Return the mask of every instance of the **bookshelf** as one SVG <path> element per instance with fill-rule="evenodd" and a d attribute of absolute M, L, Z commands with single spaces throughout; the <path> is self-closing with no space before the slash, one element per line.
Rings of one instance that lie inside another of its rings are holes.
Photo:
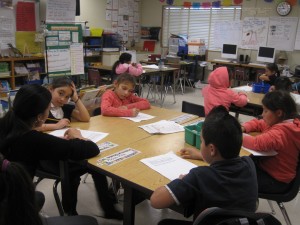
<path fill-rule="evenodd" d="M 0 80 L 7 80 L 9 84 L 11 89 L 16 89 L 17 84 L 24 84 L 24 78 L 28 76 L 28 74 L 24 74 L 18 75 L 15 73 L 15 64 L 18 63 L 40 63 L 41 69 L 40 75 L 46 74 L 45 71 L 45 66 L 44 57 L 23 57 L 17 58 L 9 57 L 7 58 L 3 57 L 5 58 L 0 58 L 0 62 L 7 62 L 9 65 L 9 70 L 10 70 L 8 74 L 1 76 L 0 75 Z"/>

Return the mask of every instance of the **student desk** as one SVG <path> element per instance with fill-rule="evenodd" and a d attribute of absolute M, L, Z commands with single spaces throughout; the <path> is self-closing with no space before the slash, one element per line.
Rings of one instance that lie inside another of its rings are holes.
<path fill-rule="evenodd" d="M 141 76 L 147 75 L 152 76 L 159 74 L 161 78 L 160 80 L 161 92 L 160 91 L 161 107 L 163 104 L 164 100 L 163 96 L 165 88 L 164 87 L 164 82 L 165 76 L 172 72 L 173 74 L 173 85 L 172 83 L 173 89 L 173 93 L 174 103 L 176 103 L 175 93 L 176 83 L 179 77 L 178 76 L 178 72 L 179 68 L 175 68 L 170 67 L 162 69 L 161 70 L 157 69 L 144 68 L 144 71 L 142 75 Z M 112 66 L 108 66 L 103 65 L 99 66 L 95 66 L 91 67 L 91 66 L 88 68 L 102 70 L 106 71 L 110 71 L 111 75 L 112 73 Z M 139 83 L 141 83 L 140 76 L 137 77 Z"/>
<path fill-rule="evenodd" d="M 239 114 L 242 114 L 256 117 L 262 114 L 262 100 L 264 96 L 264 94 L 260 93 L 249 92 L 245 92 L 247 95 L 249 101 L 248 102 L 246 106 L 242 107 L 238 107 L 232 104 L 229 110 L 233 112 L 235 112 L 235 117 L 238 118 Z M 241 87 L 243 87 L 242 85 Z"/>

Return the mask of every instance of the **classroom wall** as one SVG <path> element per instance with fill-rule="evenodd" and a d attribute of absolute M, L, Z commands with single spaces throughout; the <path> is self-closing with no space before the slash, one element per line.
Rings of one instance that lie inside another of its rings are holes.
<path fill-rule="evenodd" d="M 141 24 L 145 26 L 161 26 L 162 20 L 162 6 L 167 4 L 156 0 L 141 0 Z M 273 1 L 272 3 L 268 3 L 262 0 L 247 0 L 249 1 L 244 0 L 241 6 L 245 9 L 250 8 L 270 8 L 270 15 L 266 15 L 269 17 L 274 16 L 278 16 L 276 11 L 277 1 Z M 300 50 L 291 52 L 287 52 L 288 58 L 287 62 L 291 69 L 294 70 L 295 66 L 300 64 Z M 253 62 L 256 60 L 257 52 L 256 50 L 246 50 L 240 49 L 238 54 L 249 54 Z M 293 7 L 291 13 L 287 16 L 292 17 L 300 17 L 300 7 L 298 3 Z M 212 51 L 208 51 L 208 59 L 220 58 L 220 52 Z M 184 0 L 175 0 L 176 3 L 183 4 Z M 207 2 L 206 0 L 204 1 L 196 1 L 199 2 Z M 241 19 L 244 18 L 243 14 Z M 155 16 L 153 15 L 155 11 Z"/>

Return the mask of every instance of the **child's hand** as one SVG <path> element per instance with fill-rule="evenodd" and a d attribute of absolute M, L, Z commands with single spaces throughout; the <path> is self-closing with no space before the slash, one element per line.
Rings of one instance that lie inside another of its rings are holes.
<path fill-rule="evenodd" d="M 133 108 L 132 111 L 132 116 L 135 117 L 137 116 L 140 110 L 136 108 Z"/>
<path fill-rule="evenodd" d="M 128 109 L 127 106 L 121 106 L 117 108 L 120 109 L 124 110 Z"/>
<path fill-rule="evenodd" d="M 179 179 L 183 179 L 186 175 L 187 174 L 181 174 L 179 177 Z"/>
<path fill-rule="evenodd" d="M 77 92 L 74 82 L 72 82 L 72 84 L 71 88 L 73 92 L 72 99 L 72 101 L 76 102 L 78 99 L 79 98 Z"/>
<path fill-rule="evenodd" d="M 82 135 L 81 134 L 80 130 L 73 128 L 68 129 L 65 133 L 64 136 L 65 139 L 69 140 L 77 138 L 80 139 L 84 139 Z"/>
<path fill-rule="evenodd" d="M 199 150 L 195 148 L 184 148 L 182 149 L 181 149 L 179 153 L 182 158 L 189 159 L 199 159 L 201 160 L 202 158 L 201 154 Z"/>
<path fill-rule="evenodd" d="M 64 118 L 60 120 L 56 123 L 56 129 L 61 129 L 69 126 L 70 124 L 70 120 L 65 118 Z"/>

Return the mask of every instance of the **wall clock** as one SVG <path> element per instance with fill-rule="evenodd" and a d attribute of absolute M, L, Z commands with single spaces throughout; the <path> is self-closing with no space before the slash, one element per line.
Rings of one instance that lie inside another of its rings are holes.
<path fill-rule="evenodd" d="M 282 1 L 284 2 L 280 2 L 277 6 L 276 9 L 278 14 L 281 16 L 287 16 L 291 11 L 292 7 L 290 3 L 285 1 Z"/>

